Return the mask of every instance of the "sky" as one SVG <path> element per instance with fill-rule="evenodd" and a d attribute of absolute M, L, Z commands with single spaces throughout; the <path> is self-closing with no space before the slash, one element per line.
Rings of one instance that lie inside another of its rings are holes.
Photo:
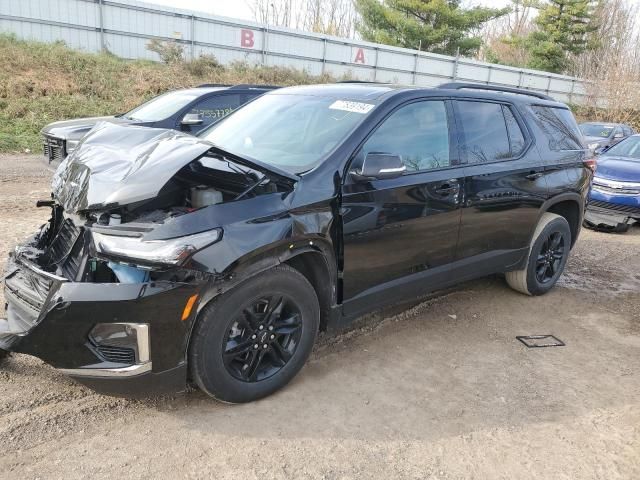
<path fill-rule="evenodd" d="M 254 20 L 249 4 L 248 0 L 142 0 L 148 3 L 152 3 L 183 9 L 199 11 L 215 15 L 235 18 L 247 20 Z M 508 0 L 471 0 L 465 3 L 472 5 L 478 5 L 494 7 L 498 8 L 506 6 L 509 2 Z"/>

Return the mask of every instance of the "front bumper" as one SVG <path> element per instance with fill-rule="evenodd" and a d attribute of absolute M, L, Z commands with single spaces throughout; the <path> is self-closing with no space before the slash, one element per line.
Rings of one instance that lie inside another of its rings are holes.
<path fill-rule="evenodd" d="M 163 281 L 134 284 L 71 282 L 64 278 L 43 271 L 27 260 L 14 255 L 9 258 L 5 277 L 6 319 L 0 319 L 0 349 L 33 355 L 74 378 L 100 392 L 122 395 L 156 394 L 184 390 L 186 383 L 186 353 L 189 334 L 195 311 L 184 322 L 181 318 L 187 299 L 199 291 L 201 284 Z M 112 323 L 148 326 L 146 343 L 147 355 L 130 365 L 115 363 L 103 357 L 90 340 L 90 333 L 97 324 Z"/>
<path fill-rule="evenodd" d="M 602 189 L 595 184 L 592 188 L 589 201 L 585 215 L 585 221 L 590 224 L 596 227 L 604 227 L 626 229 L 627 225 L 635 220 L 640 219 L 640 195 L 621 194 Z"/>

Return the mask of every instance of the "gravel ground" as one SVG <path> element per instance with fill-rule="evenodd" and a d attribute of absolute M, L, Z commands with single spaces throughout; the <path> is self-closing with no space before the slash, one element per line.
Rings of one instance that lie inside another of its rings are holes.
<path fill-rule="evenodd" d="M 531 298 L 513 292 L 497 277 L 473 282 L 419 304 L 371 315 L 350 332 L 334 337 L 322 337 L 307 366 L 288 388 L 266 399 L 249 405 L 229 406 L 213 402 L 196 390 L 177 396 L 135 401 L 102 396 L 74 383 L 36 359 L 15 354 L 0 367 L 0 478 L 128 478 L 365 479 L 369 478 L 454 479 L 633 479 L 640 478 L 640 277 L 640 227 L 622 236 L 583 231 L 561 284 L 547 296 Z M 47 211 L 34 208 L 34 200 L 47 198 L 49 174 L 37 156 L 0 156 L 0 257 L 47 219 Z M 568 344 L 562 348 L 527 349 L 514 339 L 516 335 L 553 333 Z"/>

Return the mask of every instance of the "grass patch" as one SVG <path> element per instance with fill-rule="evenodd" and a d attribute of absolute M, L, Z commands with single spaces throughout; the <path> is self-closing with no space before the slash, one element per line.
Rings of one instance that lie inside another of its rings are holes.
<path fill-rule="evenodd" d="M 13 35 L 0 34 L 0 152 L 35 151 L 41 150 L 39 130 L 52 121 L 90 116 L 110 115 L 127 111 L 152 97 L 171 89 L 190 87 L 205 83 L 239 84 L 244 83 L 282 85 L 289 85 L 331 82 L 336 80 L 328 75 L 313 76 L 304 71 L 289 68 L 256 66 L 239 61 L 223 67 L 213 57 L 207 56 L 189 61 L 178 61 L 167 64 L 141 60 L 129 61 L 107 53 L 94 54 L 71 49 L 62 42 L 48 43 L 19 40 Z"/>

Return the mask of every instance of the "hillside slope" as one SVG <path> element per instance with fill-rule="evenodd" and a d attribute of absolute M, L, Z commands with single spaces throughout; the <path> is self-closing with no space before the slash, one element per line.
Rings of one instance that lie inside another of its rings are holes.
<path fill-rule="evenodd" d="M 93 54 L 74 50 L 59 42 L 50 44 L 32 41 L 21 41 L 12 36 L 0 34 L 0 152 L 40 150 L 39 129 L 53 121 L 85 116 L 108 115 L 126 111 L 154 96 L 172 89 L 207 83 L 235 84 L 240 83 L 291 85 L 332 81 L 331 77 L 313 77 L 302 71 L 286 68 L 251 66 L 240 62 L 223 68 L 210 56 L 186 62 L 182 61 L 166 64 L 147 61 L 127 61 L 107 53 Z"/>

